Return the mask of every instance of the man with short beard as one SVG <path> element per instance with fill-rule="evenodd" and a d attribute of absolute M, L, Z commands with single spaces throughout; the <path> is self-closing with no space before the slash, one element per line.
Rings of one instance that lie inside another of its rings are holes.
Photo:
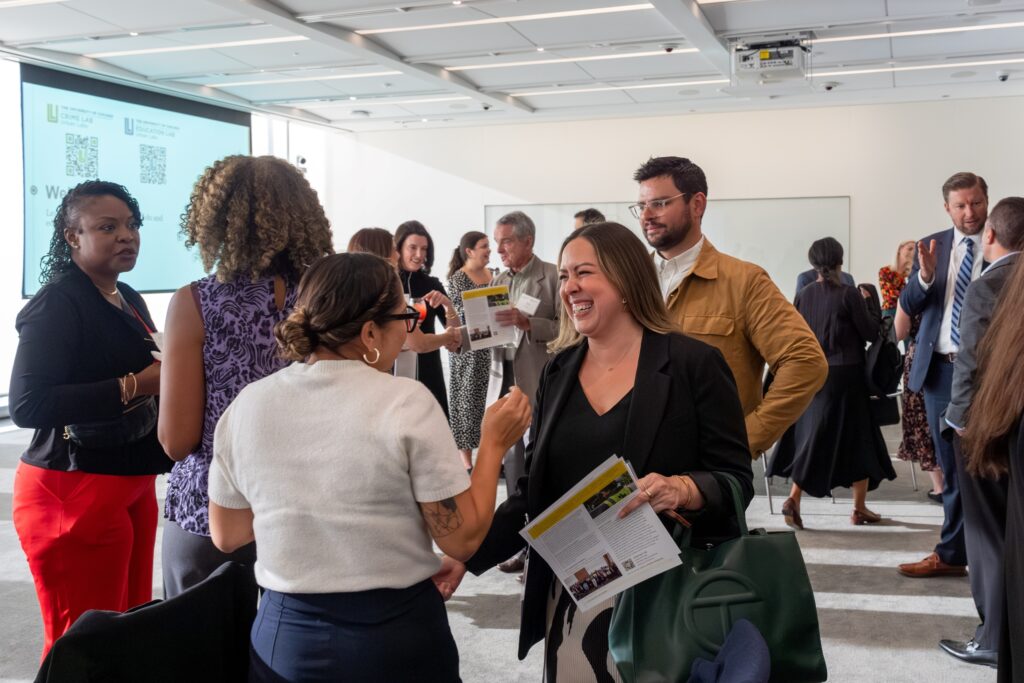
<path fill-rule="evenodd" d="M 703 171 L 690 160 L 678 157 L 662 157 L 649 159 L 633 176 L 639 184 L 639 203 L 629 207 L 641 223 L 646 240 L 655 250 L 652 254 L 669 311 L 684 333 L 719 349 L 734 374 L 746 420 L 748 443 L 754 459 L 766 451 L 803 412 L 826 379 L 828 367 L 820 345 L 802 317 L 761 267 L 718 252 L 701 232 L 701 223 L 707 204 L 707 184 Z M 775 377 L 767 393 L 762 393 L 762 379 L 766 362 Z"/>

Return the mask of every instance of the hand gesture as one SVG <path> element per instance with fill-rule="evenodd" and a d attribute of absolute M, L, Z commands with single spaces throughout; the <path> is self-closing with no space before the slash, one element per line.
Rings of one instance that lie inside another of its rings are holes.
<path fill-rule="evenodd" d="M 436 290 L 432 290 L 426 293 L 422 298 L 430 307 L 435 308 L 444 307 L 447 311 L 454 312 L 454 307 L 451 301 L 443 292 Z"/>
<path fill-rule="evenodd" d="M 639 492 L 634 498 L 624 505 L 618 516 L 624 517 L 641 505 L 649 503 L 655 512 L 672 511 L 681 508 L 695 510 L 704 507 L 704 498 L 691 478 L 674 476 L 668 477 L 655 473 L 651 473 L 638 480 Z"/>
<path fill-rule="evenodd" d="M 447 341 L 445 343 L 445 348 L 450 352 L 457 352 L 460 348 L 462 344 L 462 333 L 460 327 L 448 327 L 443 334 L 447 337 Z"/>
<path fill-rule="evenodd" d="M 917 243 L 918 253 L 919 271 L 922 281 L 929 284 L 933 282 L 937 264 L 938 257 L 937 253 L 938 249 L 936 240 L 932 239 L 927 246 L 922 240 Z"/>
<path fill-rule="evenodd" d="M 518 387 L 513 386 L 509 392 L 486 409 L 481 428 L 481 441 L 488 440 L 496 445 L 500 451 L 505 451 L 512 447 L 523 435 L 531 422 L 532 416 L 530 401 Z"/>
<path fill-rule="evenodd" d="M 516 308 L 512 308 L 505 310 L 495 312 L 495 318 L 498 323 L 503 326 L 508 326 L 513 325 L 524 331 L 529 331 L 531 326 L 529 318 Z"/>
<path fill-rule="evenodd" d="M 450 599 L 460 584 L 467 570 L 464 564 L 446 555 L 442 557 L 442 564 L 440 570 L 434 575 L 431 578 L 441 595 L 444 601 Z"/>

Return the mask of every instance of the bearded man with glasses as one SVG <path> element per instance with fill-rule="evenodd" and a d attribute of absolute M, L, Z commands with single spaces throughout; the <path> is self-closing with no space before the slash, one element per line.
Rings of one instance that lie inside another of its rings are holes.
<path fill-rule="evenodd" d="M 804 320 L 761 267 L 718 252 L 701 232 L 701 221 L 707 206 L 707 182 L 701 167 L 682 157 L 661 157 L 648 159 L 633 175 L 639 186 L 639 202 L 629 209 L 639 219 L 647 242 L 654 248 L 652 255 L 670 314 L 677 321 L 683 333 L 716 347 L 723 355 L 736 380 L 745 417 L 748 441 L 752 457 L 757 458 L 773 445 L 806 408 L 827 377 L 828 365 L 818 342 Z M 762 391 L 762 380 L 766 363 L 775 377 L 766 393 Z"/>

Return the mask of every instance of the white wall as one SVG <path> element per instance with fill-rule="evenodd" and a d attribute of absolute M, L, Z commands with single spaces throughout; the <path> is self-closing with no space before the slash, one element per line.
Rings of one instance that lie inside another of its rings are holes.
<path fill-rule="evenodd" d="M 878 267 L 891 259 L 899 240 L 921 237 L 950 224 L 942 208 L 940 186 L 951 173 L 968 169 L 987 177 L 992 201 L 1010 194 L 1024 195 L 1024 134 L 1024 97 L 905 104 L 717 114 L 373 133 L 333 138 L 330 176 L 332 217 L 340 245 L 358 227 L 377 224 L 393 230 L 403 219 L 418 218 L 431 229 L 443 264 L 462 232 L 483 227 L 484 204 L 547 203 L 635 201 L 637 188 L 630 175 L 648 156 L 686 155 L 706 170 L 711 197 L 729 199 L 812 196 L 851 196 L 851 249 L 846 262 L 859 281 L 874 280 Z M 765 225 L 763 239 L 768 240 L 786 225 Z M 568 232 L 568 226 L 541 226 L 537 228 Z"/>

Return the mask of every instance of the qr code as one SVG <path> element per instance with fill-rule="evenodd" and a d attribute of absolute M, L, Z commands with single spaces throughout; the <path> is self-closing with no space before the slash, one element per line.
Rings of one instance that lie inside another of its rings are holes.
<path fill-rule="evenodd" d="M 166 147 L 158 146 L 140 144 L 140 183 L 147 184 L 162 185 L 166 183 Z"/>
<path fill-rule="evenodd" d="M 94 136 L 85 136 L 69 133 L 65 134 L 66 176 L 94 178 L 98 176 L 98 138 Z"/>

